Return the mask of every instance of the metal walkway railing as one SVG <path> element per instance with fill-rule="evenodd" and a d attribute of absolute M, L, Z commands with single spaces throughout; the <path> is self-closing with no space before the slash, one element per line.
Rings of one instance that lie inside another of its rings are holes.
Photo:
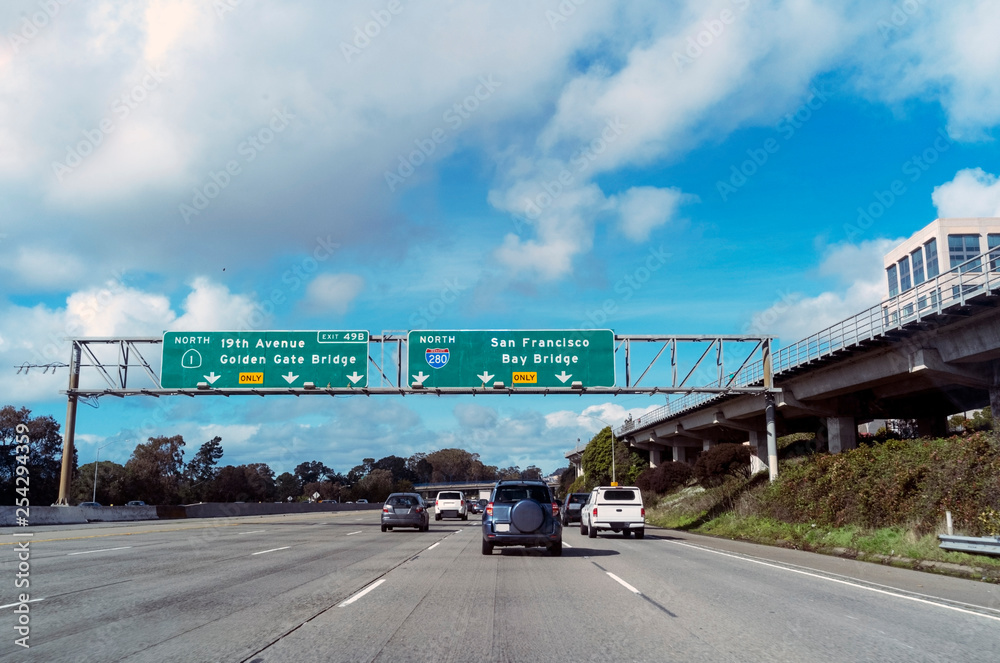
<path fill-rule="evenodd" d="M 970 299 L 1000 291 L 1000 247 L 997 247 L 859 313 L 793 344 L 779 349 L 773 354 L 773 370 L 775 377 L 865 342 L 885 337 L 892 332 L 912 325 L 927 317 L 965 306 Z M 726 397 L 726 394 L 691 393 L 677 398 L 631 422 L 627 422 L 614 433 L 621 436 L 636 428 L 660 422 Z M 746 366 L 736 374 L 729 386 L 744 387 L 763 384 L 763 362 L 758 361 Z"/>

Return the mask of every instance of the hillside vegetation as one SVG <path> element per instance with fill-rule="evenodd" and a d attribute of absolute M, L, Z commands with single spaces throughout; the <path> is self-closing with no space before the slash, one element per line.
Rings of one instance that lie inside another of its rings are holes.
<path fill-rule="evenodd" d="M 684 486 L 661 496 L 651 496 L 650 522 L 661 526 L 785 546 L 904 563 L 908 560 L 933 560 L 977 565 L 986 569 L 982 575 L 1000 579 L 1000 559 L 940 551 L 936 534 L 945 532 L 945 510 L 952 513 L 955 533 L 975 536 L 1000 535 L 1000 445 L 993 432 L 976 432 L 960 438 L 868 441 L 855 450 L 836 455 L 813 454 L 781 460 L 778 481 L 769 483 L 765 472 L 749 478 L 732 475 L 687 482 Z M 800 436 L 780 439 L 779 446 L 787 451 L 799 451 L 806 446 Z"/>

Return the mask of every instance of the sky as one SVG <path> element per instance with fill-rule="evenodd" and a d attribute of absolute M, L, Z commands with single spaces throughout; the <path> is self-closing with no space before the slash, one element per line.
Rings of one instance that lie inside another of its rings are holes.
<path fill-rule="evenodd" d="M 620 334 L 770 334 L 789 344 L 879 302 L 886 292 L 880 256 L 937 217 L 1000 216 L 1000 155 L 995 142 L 1000 113 L 1000 4 L 983 2 L 760 0 L 588 2 L 584 0 L 483 2 L 179 0 L 92 2 L 10 0 L 0 8 L 0 401 L 65 421 L 67 371 L 17 368 L 70 360 L 68 337 L 159 336 L 165 331 L 260 330 L 611 329 Z M 278 473 L 315 459 L 343 473 L 366 458 L 463 447 L 493 466 L 537 466 L 547 473 L 566 465 L 565 454 L 604 426 L 664 404 L 664 395 L 605 396 L 104 398 L 78 408 L 77 442 L 81 464 L 99 458 L 125 462 L 136 443 L 154 435 L 184 435 L 189 459 L 205 440 L 221 435 L 225 465 L 265 461 Z"/>

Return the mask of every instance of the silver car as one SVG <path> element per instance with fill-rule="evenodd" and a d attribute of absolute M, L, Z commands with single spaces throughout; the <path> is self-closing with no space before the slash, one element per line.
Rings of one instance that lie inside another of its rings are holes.
<path fill-rule="evenodd" d="M 389 495 L 383 504 L 381 516 L 381 532 L 391 530 L 395 527 L 414 527 L 420 531 L 429 531 L 429 516 L 426 505 L 420 495 L 416 493 L 394 493 Z"/>

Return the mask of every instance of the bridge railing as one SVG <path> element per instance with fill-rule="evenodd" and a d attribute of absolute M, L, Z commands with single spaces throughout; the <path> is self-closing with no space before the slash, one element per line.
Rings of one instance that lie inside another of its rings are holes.
<path fill-rule="evenodd" d="M 931 315 L 941 314 L 949 309 L 965 306 L 969 299 L 1000 291 L 1000 247 L 996 247 L 945 272 L 929 279 L 898 295 L 887 299 L 849 318 L 774 352 L 772 359 L 775 376 L 865 342 L 877 339 L 915 323 Z M 723 397 L 719 394 L 691 393 L 667 402 L 664 406 L 651 411 L 615 432 L 620 436 L 635 428 L 660 422 Z M 706 387 L 718 386 L 747 387 L 763 384 L 763 362 L 759 360 L 742 368 L 725 384 L 711 384 Z"/>

